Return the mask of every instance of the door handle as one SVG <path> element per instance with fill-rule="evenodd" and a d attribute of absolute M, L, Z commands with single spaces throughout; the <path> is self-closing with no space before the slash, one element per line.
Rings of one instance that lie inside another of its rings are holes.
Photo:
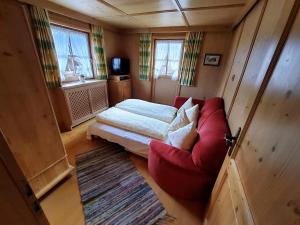
<path fill-rule="evenodd" d="M 240 126 L 234 136 L 232 136 L 228 134 L 226 134 L 224 138 L 225 138 L 227 146 L 229 146 L 230 147 L 228 151 L 228 156 L 231 156 L 232 153 L 237 140 L 239 136 L 241 131 L 241 127 Z"/>

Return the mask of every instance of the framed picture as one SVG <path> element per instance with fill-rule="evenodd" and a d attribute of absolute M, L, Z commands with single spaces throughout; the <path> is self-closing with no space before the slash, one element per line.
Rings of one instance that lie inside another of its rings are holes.
<path fill-rule="evenodd" d="M 213 66 L 219 66 L 221 57 L 221 54 L 205 54 L 204 63 L 203 63 L 204 65 Z"/>

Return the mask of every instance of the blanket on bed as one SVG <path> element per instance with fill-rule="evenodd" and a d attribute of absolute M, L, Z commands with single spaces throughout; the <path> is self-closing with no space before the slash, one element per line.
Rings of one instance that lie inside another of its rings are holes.
<path fill-rule="evenodd" d="M 177 110 L 177 108 L 170 106 L 161 104 L 153 103 L 137 99 L 127 99 L 115 105 L 115 107 L 126 111 L 144 116 L 153 118 L 167 123 L 171 123 L 174 118 L 175 118 Z"/>
<path fill-rule="evenodd" d="M 161 140 L 163 140 L 166 138 L 169 126 L 169 124 L 165 122 L 156 119 L 133 113 L 114 107 L 112 107 L 100 113 L 96 117 L 96 121 L 120 128 L 138 133 L 147 136 Z"/>

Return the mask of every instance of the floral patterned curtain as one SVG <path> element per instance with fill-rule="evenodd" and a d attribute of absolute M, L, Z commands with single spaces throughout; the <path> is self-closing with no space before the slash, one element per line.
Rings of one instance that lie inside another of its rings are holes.
<path fill-rule="evenodd" d="M 108 76 L 108 72 L 107 68 L 106 57 L 104 47 L 104 43 L 103 28 L 97 25 L 91 25 L 92 37 L 93 52 L 96 70 L 96 73 L 95 78 L 101 80 L 106 80 Z"/>
<path fill-rule="evenodd" d="M 140 34 L 139 45 L 139 79 L 142 80 L 149 80 L 150 76 L 150 68 L 151 50 L 151 42 L 152 34 L 150 33 L 143 33 L 145 34 Z"/>
<path fill-rule="evenodd" d="M 202 32 L 188 32 L 185 39 L 184 44 L 184 50 L 181 64 L 180 73 L 180 84 L 186 86 L 191 86 L 193 85 L 196 69 L 196 67 L 200 52 L 200 46 L 202 42 L 203 34 Z"/>
<path fill-rule="evenodd" d="M 61 82 L 60 78 L 58 62 L 56 53 L 53 39 L 50 27 L 50 24 L 48 14 L 46 10 L 35 6 L 29 6 L 29 11 L 31 18 L 38 49 L 42 66 L 43 68 L 45 79 L 47 86 L 52 88 L 61 87 Z"/>

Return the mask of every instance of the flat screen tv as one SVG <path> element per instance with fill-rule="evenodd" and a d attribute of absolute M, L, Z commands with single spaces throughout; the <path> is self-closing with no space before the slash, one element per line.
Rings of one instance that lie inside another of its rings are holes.
<path fill-rule="evenodd" d="M 113 57 L 111 60 L 111 74 L 114 75 L 128 75 L 130 72 L 130 64 L 129 59 L 125 58 L 117 57 Z"/>

